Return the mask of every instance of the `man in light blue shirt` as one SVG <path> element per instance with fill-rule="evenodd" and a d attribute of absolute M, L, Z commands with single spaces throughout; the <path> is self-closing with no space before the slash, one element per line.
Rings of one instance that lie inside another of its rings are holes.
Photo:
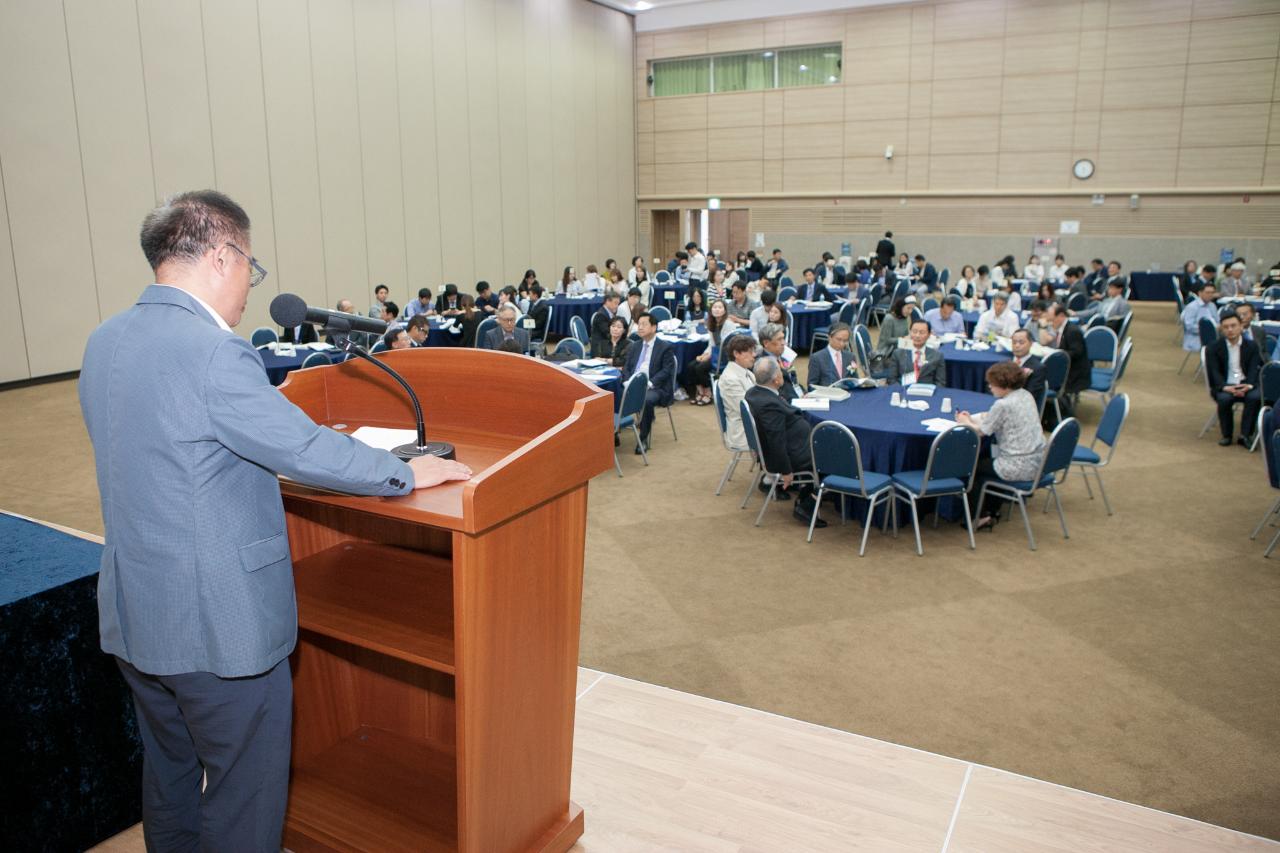
<path fill-rule="evenodd" d="M 1186 306 L 1181 315 L 1184 332 L 1183 349 L 1188 352 L 1198 352 L 1201 346 L 1199 331 L 1199 322 L 1201 318 L 1208 318 L 1216 328 L 1218 324 L 1218 309 L 1216 303 L 1216 286 L 1211 282 L 1203 282 L 1195 300 Z"/>
<path fill-rule="evenodd" d="M 434 312 L 434 307 L 432 301 L 432 294 L 429 288 L 423 287 L 418 292 L 418 298 L 409 302 L 405 307 L 404 318 L 406 321 L 419 314 L 430 314 Z"/>
<path fill-rule="evenodd" d="M 925 318 L 928 323 L 932 334 L 939 335 L 950 333 L 956 333 L 964 335 L 966 331 L 963 317 L 958 310 L 959 300 L 956 296 L 948 296 L 938 308 L 931 309 L 924 314 Z"/>

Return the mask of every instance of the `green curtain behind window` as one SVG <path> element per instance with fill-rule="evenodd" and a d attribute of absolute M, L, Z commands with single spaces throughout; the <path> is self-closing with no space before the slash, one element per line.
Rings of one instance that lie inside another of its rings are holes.
<path fill-rule="evenodd" d="M 778 77 L 780 86 L 799 86 L 828 84 L 840 81 L 840 70 L 838 66 L 841 51 L 838 46 L 791 49 L 780 51 L 778 55 L 779 65 Z"/>
<path fill-rule="evenodd" d="M 749 91 L 773 88 L 774 80 L 774 56 L 767 57 L 760 53 L 751 53 L 721 56 L 717 56 L 714 61 L 715 92 Z"/>
<path fill-rule="evenodd" d="M 656 97 L 705 93 L 710 92 L 710 61 L 708 57 L 693 59 L 656 62 L 652 65 L 654 79 L 653 90 Z"/>

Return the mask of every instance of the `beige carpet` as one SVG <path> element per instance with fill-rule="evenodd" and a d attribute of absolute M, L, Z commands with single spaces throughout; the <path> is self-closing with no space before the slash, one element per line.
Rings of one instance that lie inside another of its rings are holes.
<path fill-rule="evenodd" d="M 1137 344 L 1126 385 L 1134 409 L 1107 481 L 1117 515 L 1109 518 L 1074 474 L 1062 489 L 1072 539 L 1063 541 L 1053 515 L 1034 514 L 1039 550 L 1031 553 L 1016 523 L 979 537 L 975 553 L 954 524 L 924 531 L 925 557 L 917 558 L 909 533 L 895 540 L 873 531 L 865 559 L 856 557 L 858 527 L 833 524 L 809 545 L 786 507 L 771 509 L 759 529 L 751 527 L 756 512 L 738 510 L 747 475 L 741 471 L 720 498 L 713 495 L 725 462 L 710 408 L 676 407 L 677 443 L 662 416 L 655 428 L 651 467 L 643 468 L 624 438 L 622 480 L 610 471 L 592 483 L 581 664 L 599 669 L 981 763 L 1280 839 L 1280 560 L 1262 560 L 1265 537 L 1251 543 L 1247 535 L 1273 498 L 1259 455 L 1194 437 L 1212 408 L 1202 385 L 1178 374 L 1170 305 L 1139 305 L 1133 332 Z M 90 453 L 71 381 L 0 393 L 0 507 L 90 531 L 101 531 Z M 1091 400 L 1081 407 L 1086 436 L 1091 436 L 1100 406 Z"/>

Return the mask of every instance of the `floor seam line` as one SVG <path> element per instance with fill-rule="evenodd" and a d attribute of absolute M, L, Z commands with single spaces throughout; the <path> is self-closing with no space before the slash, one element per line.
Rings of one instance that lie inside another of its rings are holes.
<path fill-rule="evenodd" d="M 941 853 L 948 853 L 949 846 L 958 818 L 962 804 L 964 795 L 974 767 L 973 763 L 967 763 L 965 772 L 943 844 L 941 849 Z"/>

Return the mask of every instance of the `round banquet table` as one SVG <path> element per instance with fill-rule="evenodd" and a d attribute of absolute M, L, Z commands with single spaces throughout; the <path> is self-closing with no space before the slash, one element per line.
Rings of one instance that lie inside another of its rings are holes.
<path fill-rule="evenodd" d="M 661 305 L 668 309 L 674 318 L 677 314 L 678 307 L 682 305 L 688 288 L 685 284 L 668 283 L 664 285 L 652 284 L 651 305 Z"/>
<path fill-rule="evenodd" d="M 678 386 L 686 364 L 705 350 L 709 344 L 709 338 L 689 337 L 660 333 L 659 337 L 673 346 L 677 364 L 676 378 Z"/>
<path fill-rule="evenodd" d="M 603 298 L 599 296 L 583 297 L 570 297 L 562 295 L 557 295 L 550 300 L 553 308 L 548 334 L 560 337 L 570 337 L 570 317 L 575 316 L 581 316 L 590 328 L 591 317 L 603 305 Z"/>
<path fill-rule="evenodd" d="M 991 349 L 978 351 L 972 350 L 957 350 L 956 344 L 950 343 L 940 346 L 946 369 L 946 384 L 950 388 L 974 392 L 982 392 L 986 390 L 985 373 L 992 364 L 1011 359 L 1011 353 L 1001 350 Z"/>
<path fill-rule="evenodd" d="M 839 312 L 839 304 L 834 304 L 824 307 L 809 307 L 799 303 L 786 307 L 793 320 L 793 332 L 790 346 L 797 351 L 808 350 L 815 329 L 824 326 L 830 326 L 832 315 Z"/>
<path fill-rule="evenodd" d="M 929 404 L 928 411 L 892 407 L 890 401 L 893 392 L 905 393 L 902 386 L 893 385 L 885 387 L 853 391 L 846 401 L 831 401 L 829 411 L 804 411 L 812 425 L 829 420 L 846 425 L 858 437 L 864 470 L 887 474 L 924 469 L 930 448 L 937 434 L 927 430 L 920 422 L 933 418 L 955 419 L 956 412 L 967 411 L 973 414 L 986 411 L 996 402 L 993 395 L 950 388 L 938 388 L 932 397 L 906 397 L 910 401 L 923 400 Z M 849 501 L 851 517 L 865 517 L 866 501 Z M 941 411 L 942 399 L 952 400 L 952 411 L 948 414 Z M 953 517 L 949 504 L 944 502 L 943 515 Z M 989 442 L 984 438 L 982 455 L 989 455 Z M 955 515 L 962 515 L 956 504 Z"/>

